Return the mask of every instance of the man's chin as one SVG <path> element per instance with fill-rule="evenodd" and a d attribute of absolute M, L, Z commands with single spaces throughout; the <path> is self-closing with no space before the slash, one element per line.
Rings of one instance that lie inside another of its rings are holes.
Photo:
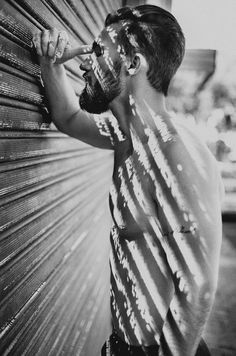
<path fill-rule="evenodd" d="M 100 114 L 105 112 L 109 110 L 108 104 L 106 104 L 106 100 L 104 98 L 104 100 L 96 98 L 89 98 L 87 94 L 83 91 L 80 96 L 79 101 L 80 106 L 82 110 L 89 112 L 87 113 L 96 114 Z"/>

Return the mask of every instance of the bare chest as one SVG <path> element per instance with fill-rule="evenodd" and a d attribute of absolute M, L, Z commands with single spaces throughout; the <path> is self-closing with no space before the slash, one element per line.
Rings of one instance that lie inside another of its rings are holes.
<path fill-rule="evenodd" d="M 147 229 L 149 216 L 155 216 L 157 212 L 152 193 L 153 189 L 153 180 L 150 173 L 144 165 L 143 165 L 134 154 L 123 159 L 119 157 L 121 159 L 115 159 L 112 184 L 111 183 L 109 200 L 111 213 L 114 223 L 118 229 L 121 237 L 131 240 L 139 238 Z"/>

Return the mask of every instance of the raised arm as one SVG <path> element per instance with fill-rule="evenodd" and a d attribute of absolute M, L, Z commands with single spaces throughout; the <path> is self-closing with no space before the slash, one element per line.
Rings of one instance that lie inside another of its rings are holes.
<path fill-rule="evenodd" d="M 64 133 L 76 138 L 84 142 L 96 147 L 108 149 L 113 149 L 110 137 L 101 134 L 97 125 L 94 115 L 86 113 L 80 109 L 79 103 L 73 88 L 69 81 L 63 64 L 59 64 L 56 62 L 56 58 L 61 58 L 66 50 L 68 41 L 67 33 L 63 32 L 59 32 L 56 28 L 51 30 L 45 30 L 34 34 L 33 40 L 39 59 L 41 70 L 42 79 L 44 84 L 46 94 L 48 101 L 52 120 L 58 129 Z"/>

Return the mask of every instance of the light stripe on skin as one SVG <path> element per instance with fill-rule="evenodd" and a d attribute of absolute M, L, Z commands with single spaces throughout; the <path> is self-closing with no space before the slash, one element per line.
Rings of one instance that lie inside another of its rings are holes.
<path fill-rule="evenodd" d="M 96 77 L 99 82 L 101 82 L 104 78 L 104 73 L 99 64 L 96 56 L 93 52 L 90 56 L 90 58 L 89 62 L 92 67 L 93 70 Z"/>
<path fill-rule="evenodd" d="M 101 38 L 99 36 L 96 40 L 96 42 L 104 48 L 103 58 L 104 58 L 106 64 L 113 76 L 113 77 L 117 79 L 117 74 L 114 69 L 114 64 L 109 54 L 109 48 L 106 46 L 104 44 Z M 93 60 L 96 59 L 95 64 L 96 62 L 96 66 L 99 66 L 97 58 L 95 54 L 93 52 L 92 56 Z M 109 37 L 110 37 L 110 33 L 108 32 Z"/>
<path fill-rule="evenodd" d="M 112 241 L 112 245 L 114 242 L 114 248 L 116 252 L 117 258 L 119 258 L 119 263 L 121 263 L 123 267 L 123 270 L 126 270 L 128 277 L 133 284 L 132 292 L 133 298 L 137 298 L 135 304 L 138 308 L 140 317 L 146 322 L 146 328 L 152 334 L 151 329 L 155 332 L 156 336 L 155 338 L 155 342 L 159 342 L 160 325 L 162 327 L 163 323 L 163 319 L 162 319 L 158 309 L 156 308 L 156 304 L 153 300 L 153 296 L 150 294 L 150 290 L 147 287 L 143 278 L 140 274 L 138 279 L 136 275 L 139 270 L 137 266 L 136 262 L 133 257 L 128 246 L 130 244 L 129 242 L 123 246 L 119 245 L 119 238 L 117 237 Z M 148 295 L 152 304 L 155 309 L 155 314 L 160 315 L 156 318 L 159 320 L 159 323 L 153 319 L 151 314 L 148 312 L 150 303 L 147 303 L 146 295 Z M 132 258 L 132 268 L 131 270 L 130 263 Z M 124 254 L 130 254 L 129 258 Z M 144 294 L 142 291 L 144 288 L 146 291 Z M 122 249 L 128 247 L 127 251 Z M 156 325 L 159 326 L 159 329 L 156 328 Z M 116 256 L 113 256 L 115 261 Z M 134 305 L 132 302 L 131 304 L 133 307 Z M 136 273 L 132 270 L 136 270 Z M 141 283 L 143 286 L 142 288 Z M 140 324 L 143 325 L 143 323 Z"/>
<path fill-rule="evenodd" d="M 114 284 L 115 283 L 118 291 L 123 295 L 123 299 L 125 299 L 124 305 L 125 311 L 125 312 L 121 314 L 127 316 L 129 325 L 123 326 L 126 328 L 122 330 L 126 342 L 130 344 L 131 340 L 128 334 L 131 327 L 132 333 L 133 333 L 132 338 L 135 337 L 138 343 L 142 344 L 142 331 L 139 327 L 140 323 L 139 322 L 135 317 L 132 304 L 127 294 L 123 285 L 120 277 L 118 273 L 114 259 L 113 253 L 110 257 L 110 259 L 111 273 L 114 279 L 112 286 L 115 287 Z M 120 314 L 120 307 L 122 303 L 119 303 L 119 307 L 116 303 L 117 308 L 116 313 Z M 116 300 L 115 297 L 114 300 Z M 119 324 L 120 326 L 120 321 Z"/>
<path fill-rule="evenodd" d="M 164 143 L 169 142 L 167 141 L 172 141 L 174 137 L 173 136 L 173 132 L 169 131 L 168 127 L 166 123 L 161 117 L 161 116 L 156 114 L 150 107 L 146 102 L 147 101 L 143 100 L 150 114 L 150 118 L 151 117 L 157 131 L 160 136 L 160 137 Z"/>
<path fill-rule="evenodd" d="M 108 118 L 102 117 L 99 115 L 94 114 L 93 117 L 100 134 L 103 136 L 109 137 L 111 142 L 112 146 L 114 146 L 114 141 L 109 128 L 108 121 L 107 123 Z"/>
<path fill-rule="evenodd" d="M 178 275 L 181 279 L 181 288 L 187 295 L 189 301 L 195 298 L 195 293 L 190 294 L 190 290 L 189 286 L 194 287 L 197 285 L 202 286 L 205 277 L 202 270 L 201 266 L 199 266 L 199 263 L 194 264 L 192 263 L 190 254 L 184 255 L 182 250 L 177 251 L 176 248 L 174 250 L 166 240 L 167 235 L 161 239 L 161 243 L 167 257 L 168 263 L 173 274 L 178 273 Z M 151 225 L 154 231 L 156 231 L 156 223 L 154 218 L 150 218 Z M 188 271 L 192 273 L 187 274 L 186 265 L 188 266 L 190 263 L 192 267 L 188 267 Z M 176 240 L 172 239 L 172 245 L 174 241 L 177 246 Z M 182 256 L 184 261 L 184 265 L 180 258 Z M 195 257 L 192 253 L 194 251 L 190 250 L 191 255 Z M 187 234 L 180 234 L 181 237 Z M 190 246 L 185 246 L 188 247 Z"/>
<path fill-rule="evenodd" d="M 159 292 L 156 284 L 153 279 L 153 277 L 150 272 L 148 267 L 147 262 L 145 262 L 144 258 L 137 246 L 134 240 L 133 242 L 128 243 L 127 246 L 135 262 L 138 267 L 142 272 L 142 279 L 153 300 L 158 306 L 158 311 L 163 321 L 164 320 L 165 320 L 167 310 L 166 299 L 165 301 Z"/>
<path fill-rule="evenodd" d="M 173 210 L 170 204 L 166 199 L 165 197 L 166 193 L 163 189 L 160 184 L 157 183 L 156 175 L 155 174 L 153 169 L 150 169 L 151 165 L 149 161 L 148 155 L 146 153 L 145 149 L 138 137 L 135 133 L 134 128 L 131 132 L 132 140 L 134 145 L 133 146 L 139 157 L 141 160 L 141 157 L 145 157 L 145 158 L 141 163 L 147 171 L 147 172 L 151 178 L 156 190 L 155 192 L 158 199 L 158 201 L 165 213 L 165 215 L 169 217 L 169 214 L 174 215 Z M 179 228 L 179 224 L 177 221 L 174 228 L 175 230 Z M 155 160 L 153 152 L 150 150 L 153 160 Z M 142 154 L 139 153 L 141 146 L 143 149 Z M 139 142 L 139 145 L 137 145 L 137 142 Z M 165 178 L 163 177 L 164 178 L 164 182 L 165 182 Z M 159 233 L 158 237 L 161 234 Z M 158 169 L 159 171 L 159 166 Z"/>
<path fill-rule="evenodd" d="M 148 138 L 149 136 L 149 147 L 151 151 L 152 155 L 157 167 L 161 170 L 163 178 L 166 182 L 166 177 L 168 177 L 166 173 L 166 169 L 161 168 L 158 161 L 157 162 L 156 156 L 159 152 L 159 156 L 161 156 L 162 160 L 162 166 L 166 164 L 168 168 L 167 162 L 165 162 L 165 156 L 160 153 L 161 149 L 157 140 L 155 136 L 152 132 L 150 128 L 147 128 L 144 133 Z M 139 155 L 140 156 L 139 152 L 141 147 L 143 147 L 143 146 L 140 140 L 139 144 L 139 150 L 137 150 L 137 143 L 139 140 L 138 135 L 135 134 L 135 129 L 134 125 L 131 124 L 131 134 L 132 140 L 134 144 L 134 148 Z M 153 171 L 154 170 L 150 170 L 150 164 L 148 164 L 149 165 L 144 168 L 148 169 L 148 173 L 149 173 L 155 186 L 156 186 L 157 189 L 156 178 Z M 160 198 L 159 202 L 161 203 L 161 197 L 165 197 L 162 191 L 157 190 L 158 198 Z M 174 182 L 170 181 L 169 183 L 169 187 L 172 187 L 172 191 L 176 185 L 177 182 L 174 179 Z M 146 166 L 147 165 L 147 159 L 146 158 L 144 162 L 140 162 L 143 166 L 146 162 Z M 174 191 L 175 194 L 171 193 L 176 199 L 176 187 Z M 166 204 L 166 202 L 163 201 L 162 206 L 163 209 Z M 185 204 L 184 206 L 183 202 L 181 198 L 182 207 L 183 209 L 183 205 L 185 210 Z M 179 224 L 177 224 L 177 226 L 172 230 L 176 230 L 177 227 L 178 229 Z M 134 101 L 129 100 L 133 105 Z M 171 174 L 170 170 L 168 171 L 169 175 Z M 158 151 L 156 148 L 158 144 Z M 140 117 L 139 115 L 140 120 L 143 121 Z M 168 216 L 168 213 L 165 215 Z M 147 155 L 144 156 L 148 157 Z"/>
<path fill-rule="evenodd" d="M 109 90 L 108 85 L 105 79 L 105 74 L 100 65 L 98 62 L 96 55 L 93 52 L 91 55 L 90 65 L 91 63 L 92 67 L 95 76 L 99 82 L 103 91 L 106 92 Z M 111 72 L 113 76 L 113 77 L 117 78 L 118 77 L 114 75 L 115 72 L 113 68 Z"/>
<path fill-rule="evenodd" d="M 164 178 L 166 182 L 166 178 L 167 176 L 169 180 L 168 182 L 168 186 L 172 188 L 172 194 L 175 198 L 176 202 L 178 203 L 180 211 L 181 210 L 186 210 L 185 203 L 183 196 L 175 187 L 174 190 L 174 195 L 173 192 L 173 187 L 177 186 L 178 184 L 175 178 L 175 174 L 173 173 L 168 165 L 167 160 L 166 162 L 165 157 L 161 152 L 161 148 L 158 141 L 155 136 L 152 132 L 150 128 L 149 130 L 145 130 L 145 134 L 152 133 L 151 137 L 152 139 L 151 144 L 149 144 L 150 150 L 151 148 L 152 155 L 154 158 L 157 154 L 161 158 L 162 164 L 164 168 L 161 170 L 163 178 Z M 183 219 L 186 221 L 191 221 L 190 231 L 191 229 L 194 233 L 194 231 L 197 227 L 195 220 L 196 220 L 192 214 L 185 211 L 183 214 Z M 135 144 L 138 140 L 138 137 L 134 135 L 135 136 L 131 138 Z M 156 165 L 159 169 L 160 168 L 158 163 L 159 163 L 156 158 Z M 134 148 L 135 150 L 138 146 L 134 144 Z M 140 143 L 139 148 L 139 150 L 142 145 L 142 143 Z M 132 134 L 134 131 L 134 127 L 131 131 Z M 155 182 L 157 180 L 155 179 L 151 179 Z M 158 150 L 156 150 L 156 147 L 158 147 Z M 172 176 L 173 174 L 173 178 L 169 178 Z M 150 135 L 149 137 L 149 142 L 150 140 Z M 199 201 L 199 199 L 196 200 Z"/>
<path fill-rule="evenodd" d="M 171 134 L 168 130 L 168 128 L 166 124 L 159 115 L 156 115 L 155 113 L 146 102 L 144 99 L 144 102 L 146 106 L 149 111 L 156 128 L 161 133 L 161 137 L 164 143 L 171 139 Z M 184 133 L 179 127 L 178 131 L 175 127 L 176 132 L 180 134 L 182 144 L 186 151 L 189 155 L 189 158 L 196 163 L 200 162 L 199 153 L 197 149 L 192 145 L 190 144 L 186 146 L 185 141 L 186 143 L 187 139 L 186 133 Z M 209 221 L 210 222 L 211 220 L 209 214 L 207 214 L 207 210 L 205 209 L 204 209 L 203 205 L 199 196 L 199 190 L 195 188 L 195 194 L 199 197 L 195 199 L 198 204 L 200 209 L 205 212 L 205 216 Z M 198 173 L 200 173 L 203 179 L 207 180 L 209 178 L 206 174 L 206 170 L 201 167 L 202 166 L 198 164 Z M 180 172 L 184 169 L 183 168 L 179 169 L 179 165 L 177 164 L 176 163 L 177 171 L 175 169 L 175 174 L 178 173 L 178 169 Z M 194 216 L 192 220 L 190 215 L 190 220 L 194 221 Z M 176 166 L 173 166 L 172 171 L 173 169 Z M 184 139 L 183 140 L 183 136 L 184 134 Z M 181 131 L 181 135 L 180 133 L 179 131 Z M 183 196 L 182 199 L 184 199 Z"/>
<path fill-rule="evenodd" d="M 168 218 L 170 225 L 172 228 L 174 233 L 173 237 L 177 239 L 182 248 L 183 254 L 189 257 L 191 264 L 191 269 L 195 275 L 196 281 L 200 286 L 204 275 L 199 270 L 199 256 L 200 255 L 196 256 L 197 252 L 201 253 L 203 258 L 203 246 L 201 246 L 201 251 L 199 251 L 199 247 L 196 246 L 197 242 L 196 239 L 190 241 L 195 245 L 192 247 L 190 247 L 189 243 L 186 239 L 186 234 L 179 234 L 177 227 L 180 226 L 182 221 L 179 222 L 174 211 L 171 209 L 171 205 L 169 211 L 166 211 L 166 201 L 163 205 L 163 210 L 165 214 Z M 173 193 L 173 189 L 171 189 L 172 195 L 176 198 L 176 202 L 178 203 L 180 212 L 182 211 L 183 220 L 190 223 L 189 229 L 192 235 L 199 241 L 199 239 L 202 241 L 206 240 L 202 236 L 197 233 L 198 229 L 198 226 L 192 212 L 187 212 L 185 206 L 182 194 L 176 189 L 174 189 L 174 195 Z M 178 184 L 175 178 L 171 178 L 168 185 L 170 189 Z M 168 177 L 171 177 L 172 172 L 168 169 Z M 204 265 L 209 265 L 205 257 Z M 158 156 L 162 156 L 159 149 Z M 159 161 L 155 155 L 157 165 Z M 157 139 L 155 141 L 156 145 L 158 145 Z M 164 170 L 163 178 L 166 176 Z M 183 241 L 187 242 L 185 245 Z M 181 206 L 180 204 L 179 200 L 181 202 Z M 197 247 L 197 249 L 194 248 Z"/>
<path fill-rule="evenodd" d="M 135 129 L 132 124 L 131 126 L 131 135 L 134 149 L 138 156 L 139 161 L 141 165 L 145 168 L 146 171 L 149 175 L 152 180 L 153 184 L 155 187 L 157 193 L 159 189 L 160 190 L 158 196 L 161 199 L 158 199 L 161 204 L 162 208 L 167 204 L 167 200 L 163 200 L 164 196 L 164 192 L 160 189 L 160 184 L 157 184 L 157 180 L 154 172 L 151 168 L 150 158 L 149 158 L 145 148 L 141 141 L 140 141 L 138 136 L 135 131 Z M 189 221 L 189 216 L 184 213 L 183 214 L 183 219 L 187 221 Z M 190 214 L 191 220 L 193 220 L 193 218 Z M 153 153 L 152 157 L 154 161 L 154 156 Z M 193 225 L 191 230 L 193 230 L 194 226 Z M 152 153 L 151 150 L 149 153 Z M 162 178 L 165 179 L 165 177 Z"/>
<path fill-rule="evenodd" d="M 113 212 L 114 218 L 116 222 L 119 226 L 120 227 L 124 227 L 125 225 L 124 219 L 123 218 L 122 213 L 119 209 L 116 203 L 118 199 L 118 194 L 114 183 L 112 181 L 110 188 L 110 193 L 113 204 Z"/>
<path fill-rule="evenodd" d="M 147 213 L 147 208 L 145 205 L 145 201 L 147 200 L 144 193 L 139 179 L 133 163 L 131 157 L 128 157 L 125 161 L 126 168 L 130 181 L 130 182 L 133 186 L 133 190 L 138 201 L 140 206 L 147 215 L 148 211 Z"/>
<path fill-rule="evenodd" d="M 103 55 L 103 57 L 106 63 L 114 78 L 117 78 L 118 77 L 116 72 L 114 70 L 114 64 L 110 56 L 109 55 L 109 49 L 105 49 Z"/>
<path fill-rule="evenodd" d="M 200 286 L 204 277 L 202 273 L 202 272 L 199 271 L 199 264 L 198 259 L 195 258 L 195 256 L 194 252 L 191 248 L 188 243 L 189 241 L 185 241 L 187 242 L 187 244 L 183 244 L 183 239 L 185 240 L 186 238 L 186 234 L 175 233 L 174 237 L 178 239 L 178 240 L 181 244 L 183 248 L 184 252 L 189 258 L 192 263 L 191 270 L 193 267 L 193 272 L 195 273 L 195 277 L 196 281 Z M 178 230 L 177 229 L 180 225 L 178 220 L 176 220 L 176 217 L 172 208 L 164 198 L 163 201 L 162 206 L 166 216 L 168 216 L 171 227 L 172 225 L 173 231 L 174 231 Z M 173 258 L 173 253 L 171 253 L 171 249 L 167 249 L 168 245 L 166 243 L 165 245 L 165 251 L 167 252 L 168 251 L 169 260 L 171 260 L 173 264 L 174 260 Z M 157 221 L 155 221 L 155 224 L 153 221 L 152 226 L 158 234 L 157 236 L 159 236 L 159 228 L 157 228 Z M 135 142 L 139 141 L 137 136 L 136 135 L 136 140 L 133 140 L 134 144 L 134 149 L 136 149 Z M 182 282 L 182 283 L 185 287 L 186 290 L 189 289 L 186 282 Z M 163 198 L 165 193 L 161 191 L 159 195 L 159 196 Z M 153 180 L 157 188 L 157 180 L 153 176 Z M 196 226 L 192 226 L 192 233 L 194 234 Z M 160 147 L 156 139 L 155 138 L 155 143 L 159 146 L 159 150 L 160 152 Z M 169 211 L 166 211 L 166 206 L 169 205 Z M 134 133 L 134 127 L 130 132 Z M 142 147 L 141 143 L 138 148 Z M 146 159 L 145 161 L 141 163 L 147 162 L 147 160 Z M 164 244 L 165 243 L 165 239 L 163 239 Z M 178 270 L 180 269 L 176 269 L 176 273 Z M 177 259 L 176 257 L 176 261 L 177 263 Z M 158 163 L 157 160 L 156 163 Z M 195 260 L 195 265 L 194 263 Z M 183 281 L 183 276 L 182 279 Z"/>
<path fill-rule="evenodd" d="M 109 27 L 105 28 L 109 30 L 107 32 L 113 44 L 116 45 L 116 50 L 120 57 L 121 61 L 127 65 L 127 59 L 124 53 L 124 49 L 122 45 L 119 44 L 117 40 L 114 40 L 118 35 L 117 31 L 108 26 Z"/>
<path fill-rule="evenodd" d="M 168 164 L 166 157 L 162 152 L 162 148 L 159 142 L 156 137 L 156 135 L 152 129 L 149 127 L 144 130 L 144 132 L 148 138 L 148 144 L 157 167 L 158 167 L 167 185 L 171 190 L 173 197 L 175 198 L 180 210 L 186 210 L 186 203 L 181 193 L 178 189 L 178 183 L 171 169 Z M 166 123 L 162 120 L 160 116 L 155 114 L 155 112 L 149 107 L 145 101 L 143 101 L 147 108 L 150 114 L 149 117 L 153 123 L 153 126 L 155 126 L 164 144 L 165 143 L 173 140 L 173 135 L 168 129 Z M 141 120 L 142 123 L 144 123 L 142 116 L 134 99 L 130 97 L 129 100 L 132 105 L 136 107 L 136 110 L 138 117 L 134 118 Z M 132 125 L 131 135 L 135 130 L 134 124 Z M 138 135 L 136 135 L 136 142 L 138 139 Z"/>
<path fill-rule="evenodd" d="M 167 265 L 166 266 L 166 261 L 160 254 L 160 249 L 159 244 L 156 243 L 156 240 L 155 242 L 155 246 L 151 241 L 152 235 L 151 237 L 150 233 L 145 232 L 144 234 L 145 240 L 149 249 L 159 268 L 162 274 L 165 278 L 170 278 L 170 272 Z"/>
<path fill-rule="evenodd" d="M 180 284 L 179 288 L 184 289 L 190 299 L 189 293 L 190 289 L 189 289 L 188 285 L 191 279 L 191 285 L 193 282 L 191 277 L 189 281 L 189 276 L 188 278 L 184 276 L 182 263 L 179 263 L 179 256 L 176 257 L 169 245 L 166 241 L 166 236 L 161 236 L 161 233 L 159 229 L 159 224 L 158 220 L 154 217 L 150 217 L 151 225 L 155 232 L 157 238 L 159 235 L 161 238 L 161 243 L 166 253 L 173 273 L 177 272 L 179 276 L 181 272 Z M 195 260 L 195 256 L 191 248 L 188 243 L 186 244 L 183 243 L 183 239 L 186 240 L 186 234 L 174 231 L 172 237 L 179 241 L 183 248 L 180 253 L 189 257 L 192 262 L 191 269 L 195 275 L 195 280 L 200 286 L 202 283 L 203 276 L 199 269 L 199 265 L 198 260 Z M 133 187 L 140 205 L 143 209 L 146 214 L 148 213 L 145 208 L 145 207 L 142 203 L 144 200 L 144 195 L 141 187 L 140 182 L 136 181 Z M 133 170 L 134 174 L 128 176 L 133 184 L 135 175 L 137 175 L 134 169 Z M 180 226 L 178 219 L 174 226 Z M 176 220 L 173 212 L 172 210 L 173 219 Z M 127 170 L 129 171 L 130 166 L 129 164 Z M 193 264 L 194 260 L 196 262 L 195 265 Z M 164 191 L 162 195 L 164 197 Z M 143 199 L 139 199 L 140 196 Z M 184 254 L 182 253 L 184 249 Z"/>
<path fill-rule="evenodd" d="M 182 344 L 181 339 L 183 340 L 187 338 L 189 339 L 189 344 L 192 350 L 196 352 L 204 327 L 201 322 L 203 317 L 206 318 L 206 313 L 208 313 L 209 315 L 210 310 L 206 311 L 206 309 L 203 305 L 203 301 L 199 299 L 199 304 L 194 308 L 198 308 L 196 314 L 198 319 L 195 319 L 194 330 L 189 328 L 188 323 L 191 316 L 191 305 L 186 300 L 181 297 L 180 293 L 175 295 L 171 303 L 170 308 L 165 323 L 163 327 L 163 332 L 161 338 L 161 349 L 167 345 L 162 343 L 164 339 L 168 343 L 169 351 L 164 353 L 166 355 L 175 355 L 182 356 L 184 351 L 184 354 L 189 355 L 189 350 L 182 350 Z M 202 314 L 204 309 L 204 315 Z"/>
<path fill-rule="evenodd" d="M 112 74 L 114 78 L 117 78 L 117 74 L 114 70 L 114 64 L 110 56 L 109 55 L 109 48 L 106 46 L 104 44 L 100 36 L 98 36 L 95 40 L 98 44 L 104 47 L 104 52 L 103 56 L 108 67 Z M 117 31 L 113 30 L 111 26 L 107 26 L 105 29 L 113 44 L 117 44 L 117 49 L 116 47 L 117 52 L 120 56 L 120 57 L 123 62 L 126 57 L 125 56 L 121 54 L 122 48 L 123 47 L 119 45 L 115 39 L 118 36 Z M 93 53 L 91 56 L 93 59 L 95 63 L 95 67 L 99 66 L 96 55 Z"/>
<path fill-rule="evenodd" d="M 177 273 L 180 278 L 180 283 L 179 287 L 182 291 L 183 289 L 187 295 L 187 298 L 190 299 L 189 292 L 190 290 L 188 286 L 191 279 L 191 284 L 193 283 L 191 273 L 189 277 L 184 276 L 183 272 L 182 273 L 179 271 L 183 271 L 183 265 L 179 262 L 179 256 L 177 257 L 174 255 L 173 250 L 169 248 L 169 246 L 166 242 L 166 238 L 160 237 L 162 238 L 158 240 L 161 242 L 163 248 L 167 255 L 168 261 L 170 265 L 171 269 L 173 273 Z M 153 217 L 150 217 L 149 220 L 154 231 L 155 231 L 156 237 L 161 236 L 161 234 L 156 222 L 158 220 Z M 195 269 L 196 276 L 197 275 L 199 275 L 199 271 Z M 199 276 L 199 281 L 198 281 L 201 285 L 201 281 Z M 185 272 L 187 272 L 186 270 L 185 268 Z M 183 234 L 180 235 L 183 236 Z M 145 213 L 145 208 L 144 211 Z"/>
<path fill-rule="evenodd" d="M 114 255 L 113 250 L 110 256 L 111 271 L 116 282 L 117 287 L 120 292 L 122 293 L 125 298 L 127 307 L 127 315 L 129 318 L 130 324 L 137 339 L 140 345 L 141 344 L 143 343 L 142 336 L 143 332 L 140 326 L 138 319 L 136 319 L 133 309 L 134 309 L 134 305 L 131 302 L 120 277 L 118 269 L 117 270 L 115 259 L 119 257 L 119 262 L 123 264 L 123 269 L 125 268 L 130 279 L 133 283 L 137 281 L 135 277 L 132 273 L 127 260 L 125 264 L 125 259 L 123 258 L 122 253 L 119 248 L 119 244 L 117 246 L 116 239 L 112 239 L 115 245 L 115 249 L 117 253 L 117 256 Z M 132 292 L 133 296 L 133 298 L 137 297 Z M 126 334 L 126 339 L 128 339 L 127 335 Z M 141 315 L 140 313 L 140 317 L 144 317 Z"/>
<path fill-rule="evenodd" d="M 93 117 L 95 121 L 96 125 L 99 130 L 99 133 L 104 136 L 110 137 L 111 144 L 114 146 L 116 140 L 114 140 L 114 136 L 115 135 L 116 138 L 118 142 L 126 141 L 124 140 L 126 139 L 118 124 L 117 120 L 112 116 L 106 117 L 108 116 L 103 116 L 94 114 Z M 111 128 L 113 129 L 114 135 L 113 135 L 111 133 Z"/>
<path fill-rule="evenodd" d="M 122 142 L 126 140 L 126 139 L 122 131 L 121 130 L 117 121 L 115 118 L 116 117 L 111 116 L 110 118 L 109 116 L 109 120 L 111 125 L 118 140 L 118 142 Z"/>
<path fill-rule="evenodd" d="M 180 190 L 179 187 L 178 181 L 176 180 L 175 176 L 172 171 L 170 166 L 168 165 L 168 161 L 163 153 L 160 145 L 154 133 L 151 129 L 146 129 L 145 131 L 149 139 L 148 142 L 149 147 L 156 163 L 156 165 L 160 171 L 161 174 L 164 179 L 167 186 L 170 190 L 177 203 L 179 208 L 182 212 L 187 210 L 186 209 L 186 203 Z"/>
<path fill-rule="evenodd" d="M 123 197 L 125 202 L 128 207 L 131 214 L 138 225 L 139 225 L 139 212 L 135 204 L 131 195 L 125 179 L 124 178 L 124 169 L 121 167 L 119 167 L 118 172 L 121 183 L 120 188 L 120 192 Z"/>
<path fill-rule="evenodd" d="M 167 316 L 163 329 L 162 334 L 160 340 L 160 354 L 162 355 L 169 356 L 182 355 L 183 351 L 183 349 L 179 350 L 179 344 L 183 339 L 183 335 L 180 330 L 178 326 L 173 319 L 173 314 L 169 309 Z"/>
<path fill-rule="evenodd" d="M 112 315 L 114 311 L 116 318 L 114 319 L 119 321 L 118 322 L 119 330 L 121 330 L 126 342 L 130 344 L 131 340 L 126 333 L 125 328 L 125 323 L 124 316 L 125 318 L 127 316 L 126 309 L 121 315 L 120 310 L 120 305 L 119 308 L 116 302 L 115 293 L 113 289 L 116 289 L 117 287 L 116 295 L 118 290 L 118 289 L 116 281 L 111 271 L 111 281 L 112 287 L 110 292 L 111 300 L 111 304 L 112 308 L 111 309 Z M 133 330 L 133 334 L 132 337 L 135 337 L 138 343 L 138 339 L 137 339 L 135 334 Z M 110 266 L 111 270 L 112 270 L 111 264 Z"/>
<path fill-rule="evenodd" d="M 113 26 L 108 26 L 107 25 L 106 30 L 113 44 L 116 44 L 117 43 L 117 39 L 116 41 L 118 35 L 117 31 L 113 28 L 111 27 Z"/>

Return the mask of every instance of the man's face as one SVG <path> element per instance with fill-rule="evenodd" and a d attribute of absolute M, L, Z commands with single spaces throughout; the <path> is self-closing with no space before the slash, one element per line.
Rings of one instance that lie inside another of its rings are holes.
<path fill-rule="evenodd" d="M 116 25 L 107 27 L 103 30 L 98 38 L 93 42 L 93 52 L 80 67 L 86 72 L 83 75 L 86 84 L 80 96 L 80 105 L 82 109 L 87 111 L 87 112 L 99 114 L 108 110 L 109 108 L 109 104 L 121 93 L 121 83 L 120 76 L 122 64 L 122 60 L 119 51 L 119 47 L 116 38 L 119 25 Z"/>

